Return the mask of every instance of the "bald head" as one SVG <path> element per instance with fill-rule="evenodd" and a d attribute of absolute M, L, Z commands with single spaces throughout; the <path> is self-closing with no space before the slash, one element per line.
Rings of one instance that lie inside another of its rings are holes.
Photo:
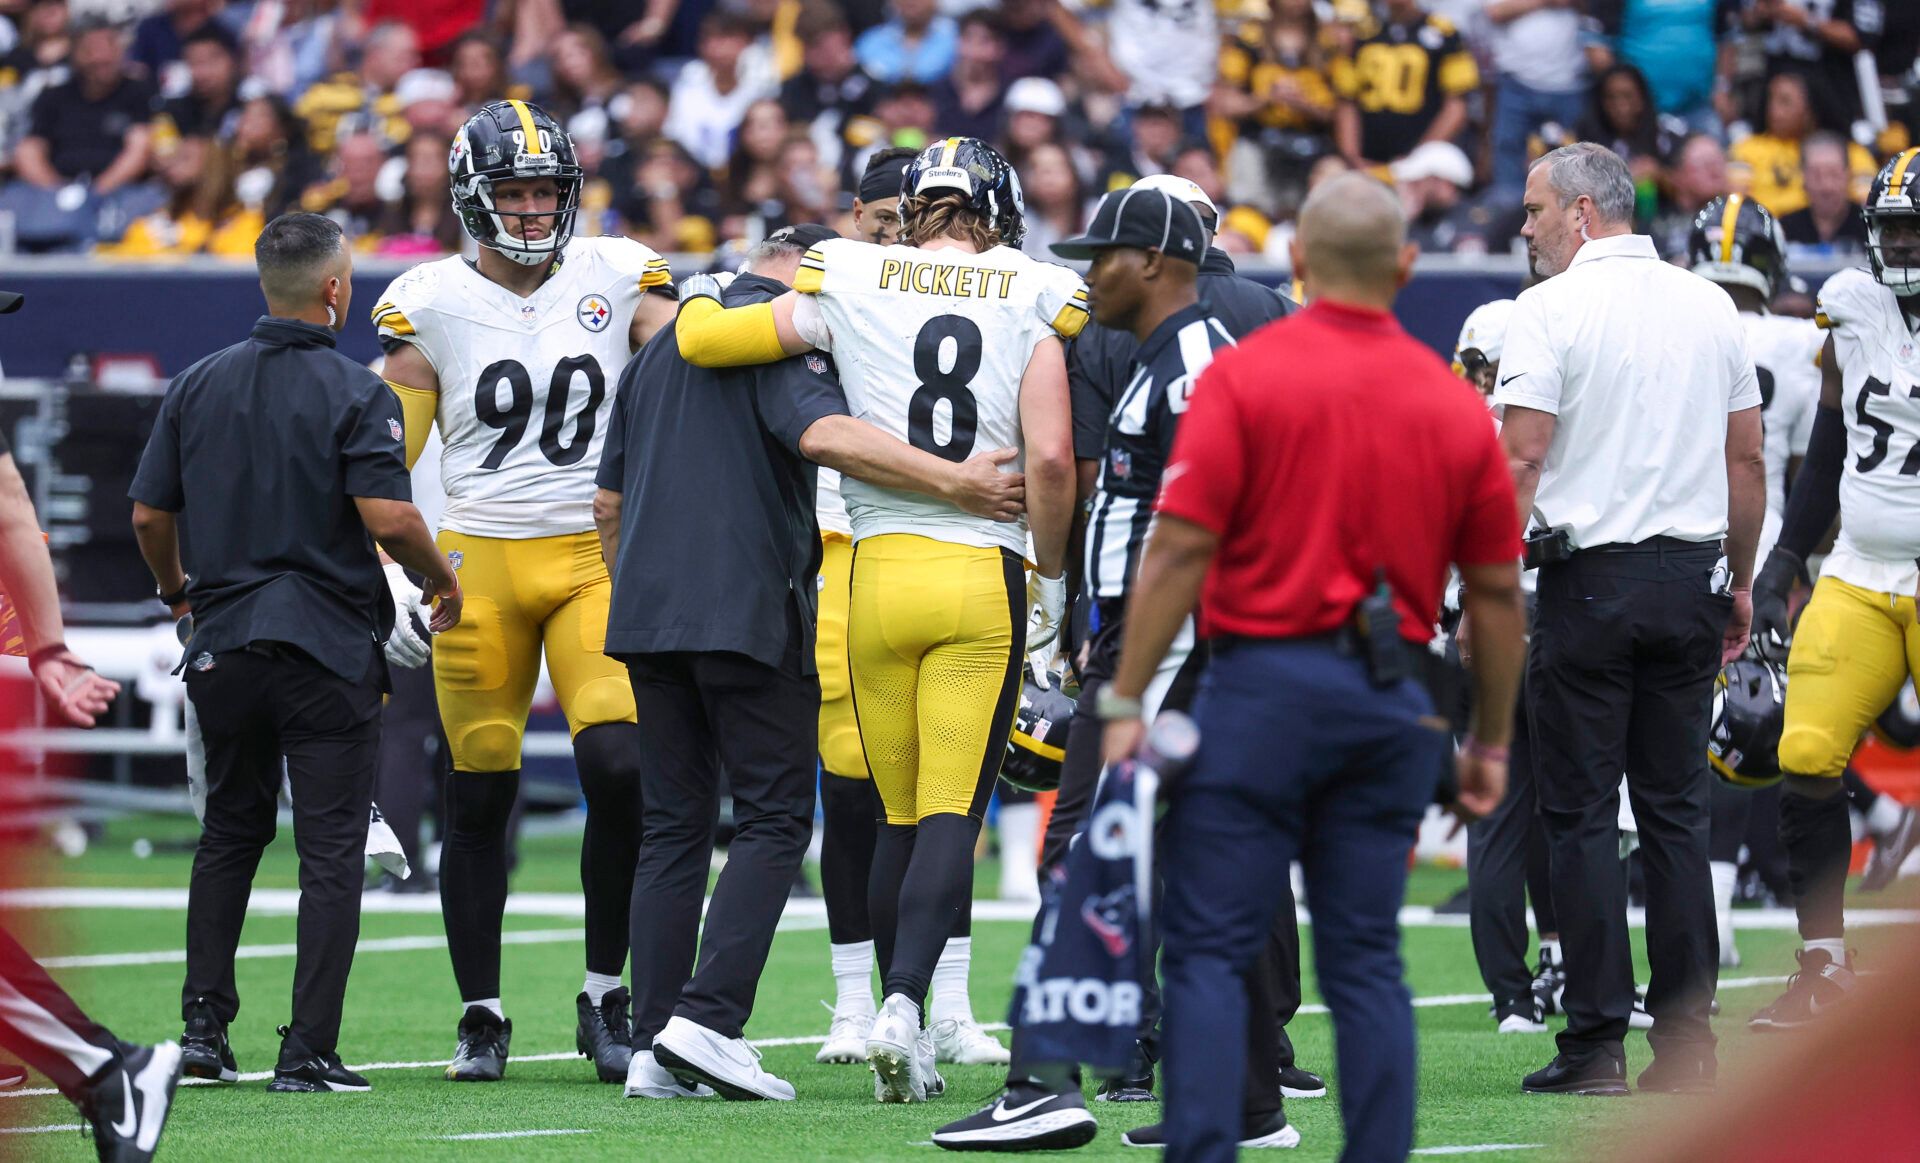
<path fill-rule="evenodd" d="M 1406 241 L 1406 224 L 1400 201 L 1384 183 L 1359 173 L 1346 173 L 1322 181 L 1308 197 L 1302 207 L 1293 248 L 1296 273 L 1319 293 L 1381 305 L 1390 303 L 1410 268 L 1411 258 Z"/>

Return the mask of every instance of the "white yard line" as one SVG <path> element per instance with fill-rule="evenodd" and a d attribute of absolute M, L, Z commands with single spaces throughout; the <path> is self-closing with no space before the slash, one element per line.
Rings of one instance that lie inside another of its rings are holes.
<path fill-rule="evenodd" d="M 155 951 L 52 957 L 41 960 L 41 964 L 48 969 L 94 968 L 185 963 L 184 950 L 155 950 Z M 446 943 L 444 934 L 363 939 L 356 945 L 356 954 L 444 949 Z M 505 931 L 501 934 L 502 945 L 525 945 L 569 942 L 582 939 L 585 930 L 579 929 Z M 235 952 L 236 959 L 260 959 L 296 956 L 298 946 L 288 943 L 240 946 Z"/>
<path fill-rule="evenodd" d="M 1526 1151 L 1544 1149 L 1545 1144 L 1481 1144 L 1479 1145 L 1458 1145 L 1417 1148 L 1410 1152 L 1415 1155 L 1441 1155 L 1446 1156 L 1501 1152 Z"/>
<path fill-rule="evenodd" d="M 68 1132 L 80 1132 L 84 1127 L 80 1124 L 54 1124 L 48 1125 L 26 1127 L 0 1128 L 0 1135 L 40 1134 Z M 48 1090 L 42 1093 L 57 1093 L 54 1091 Z"/>
<path fill-rule="evenodd" d="M 588 1129 L 534 1129 L 516 1131 L 467 1133 L 433 1137 L 439 1141 L 479 1141 L 517 1139 L 539 1137 L 584 1135 L 596 1133 Z"/>

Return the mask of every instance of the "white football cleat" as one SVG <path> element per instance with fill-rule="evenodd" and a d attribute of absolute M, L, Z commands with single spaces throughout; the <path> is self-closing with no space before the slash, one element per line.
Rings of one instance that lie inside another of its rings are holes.
<path fill-rule="evenodd" d="M 1011 1062 L 1010 1051 L 989 1033 L 975 1020 L 970 1017 L 965 1019 L 947 1019 L 933 1023 L 930 1030 L 938 1062 L 962 1065 L 1005 1065 Z"/>
<path fill-rule="evenodd" d="M 931 1042 L 919 1027 L 917 1008 L 903 996 L 895 994 L 885 1000 L 866 1036 L 864 1057 L 875 1073 L 875 1099 L 882 1103 L 910 1103 L 927 1101 L 927 1068 L 923 1070 L 919 1061 L 924 1047 L 930 1059 Z"/>
<path fill-rule="evenodd" d="M 816 1063 L 831 1064 L 854 1064 L 864 1062 L 866 1037 L 876 1016 L 869 1012 L 835 1012 L 825 1041 L 815 1058 Z"/>

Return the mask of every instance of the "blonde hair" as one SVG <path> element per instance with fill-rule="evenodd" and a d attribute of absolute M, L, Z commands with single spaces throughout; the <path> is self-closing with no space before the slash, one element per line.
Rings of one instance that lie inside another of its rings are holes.
<path fill-rule="evenodd" d="M 934 196 L 916 195 L 903 197 L 900 208 L 902 244 L 918 247 L 941 236 L 967 241 L 978 251 L 983 252 L 1001 244 L 1001 237 L 984 215 L 968 206 L 964 195 L 950 191 L 943 191 Z"/>

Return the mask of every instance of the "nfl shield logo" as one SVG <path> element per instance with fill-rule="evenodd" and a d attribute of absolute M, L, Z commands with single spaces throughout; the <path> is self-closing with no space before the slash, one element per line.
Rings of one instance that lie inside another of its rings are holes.
<path fill-rule="evenodd" d="M 591 332 L 597 333 L 605 330 L 611 319 L 611 308 L 603 297 L 596 295 L 589 295 L 581 299 L 577 305 L 576 314 L 582 326 Z"/>
<path fill-rule="evenodd" d="M 824 358 L 817 354 L 810 353 L 805 356 L 806 365 L 812 373 L 823 375 L 827 373 L 827 364 Z"/>
<path fill-rule="evenodd" d="M 463 551 L 456 550 L 449 551 L 447 555 L 449 563 L 451 569 L 457 571 L 462 567 L 464 559 Z"/>
<path fill-rule="evenodd" d="M 1131 457 L 1129 451 L 1122 449 L 1115 449 L 1110 452 L 1109 463 L 1110 469 L 1117 478 L 1125 479 L 1131 476 Z"/>
<path fill-rule="evenodd" d="M 519 313 L 523 323 L 531 324 L 536 321 L 537 315 L 537 309 L 531 304 L 522 304 L 519 309 Z"/>
<path fill-rule="evenodd" d="M 402 426 L 398 420 L 389 418 L 388 423 L 388 428 L 393 439 L 397 441 L 404 441 L 404 432 Z"/>

